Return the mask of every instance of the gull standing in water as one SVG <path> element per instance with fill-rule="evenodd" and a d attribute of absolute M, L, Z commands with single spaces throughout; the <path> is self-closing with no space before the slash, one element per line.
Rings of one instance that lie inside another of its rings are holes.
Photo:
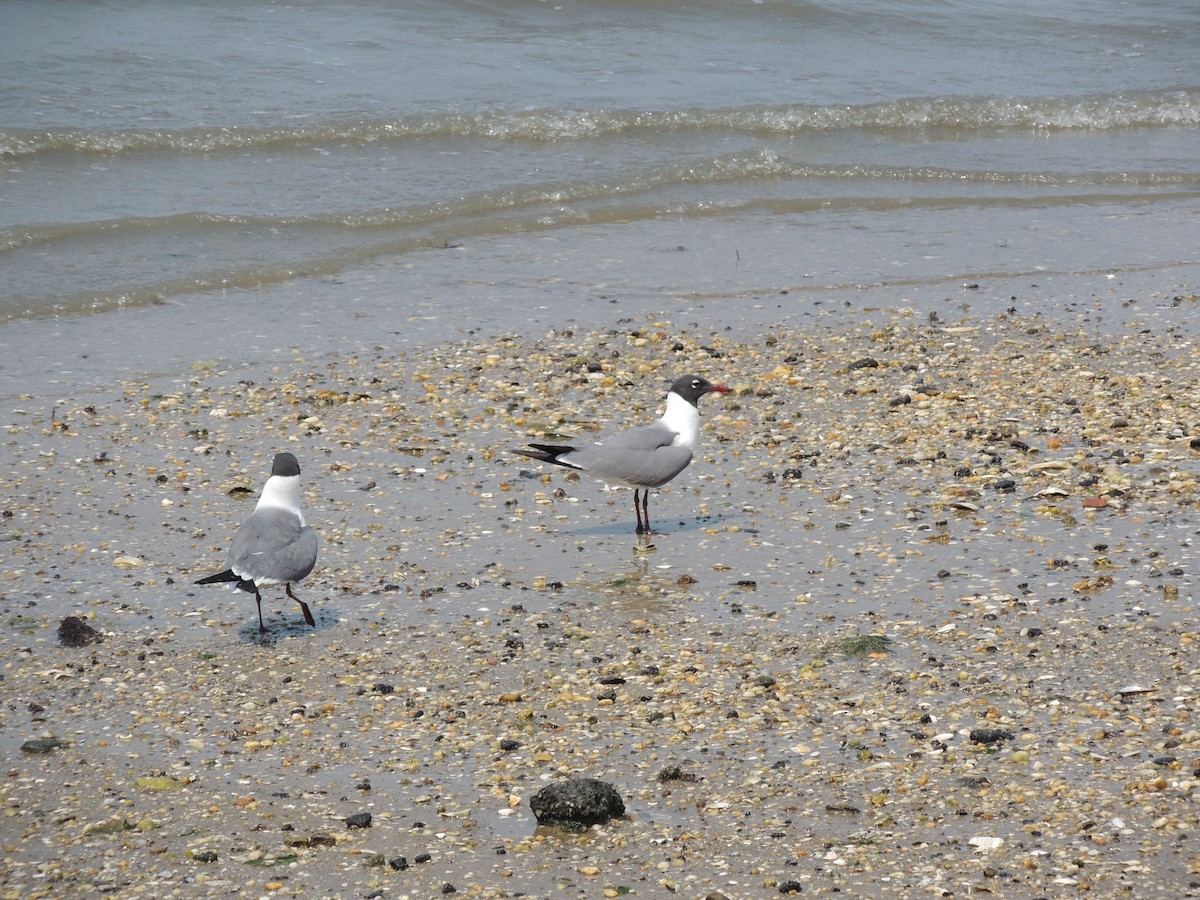
<path fill-rule="evenodd" d="M 699 398 L 709 393 L 727 393 L 731 390 L 723 384 L 714 384 L 699 376 L 687 375 L 676 379 L 667 394 L 666 411 L 658 421 L 619 432 L 590 445 L 558 445 L 530 443 L 528 449 L 519 449 L 515 452 L 538 460 L 586 472 L 611 484 L 633 488 L 637 535 L 652 533 L 648 512 L 649 489 L 661 487 L 683 471 L 691 461 L 700 430 Z"/>
<path fill-rule="evenodd" d="M 229 583 L 236 588 L 255 595 L 261 632 L 266 631 L 261 612 L 261 587 L 284 584 L 286 594 L 300 605 L 306 624 L 315 627 L 316 623 L 307 604 L 292 593 L 291 584 L 302 580 L 313 570 L 318 554 L 318 538 L 313 528 L 305 524 L 300 502 L 300 469 L 296 457 L 288 452 L 279 452 L 274 458 L 272 469 L 253 513 L 234 536 L 227 559 L 228 569 L 199 580 L 195 584 Z"/>

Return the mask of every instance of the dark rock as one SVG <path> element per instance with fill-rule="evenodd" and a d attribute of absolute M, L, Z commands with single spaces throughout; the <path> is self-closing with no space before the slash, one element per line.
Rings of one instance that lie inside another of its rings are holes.
<path fill-rule="evenodd" d="M 794 894 L 801 893 L 803 889 L 799 882 L 792 880 L 788 880 L 779 884 L 778 889 L 779 893 L 784 894 Z"/>
<path fill-rule="evenodd" d="M 57 632 L 59 641 L 65 647 L 77 648 L 101 641 L 103 636 L 80 618 L 75 616 L 69 616 L 64 618 L 60 624 Z"/>
<path fill-rule="evenodd" d="M 409 868 L 409 864 L 406 858 L 402 856 L 395 856 L 388 860 L 388 864 L 393 870 L 402 871 Z"/>
<path fill-rule="evenodd" d="M 505 752 L 509 752 L 514 751 L 520 748 L 520 742 L 512 739 L 502 739 L 499 743 L 500 749 Z"/>
<path fill-rule="evenodd" d="M 600 676 L 596 681 L 597 684 L 604 685 L 621 685 L 626 683 L 626 681 L 623 677 L 615 675 Z"/>
<path fill-rule="evenodd" d="M 531 798 L 530 807 L 540 825 L 559 827 L 573 831 L 582 831 L 595 824 L 601 824 L 613 818 L 625 816 L 625 808 L 622 798 L 613 785 L 591 778 L 570 778 L 546 786 Z"/>
<path fill-rule="evenodd" d="M 47 738 L 45 739 L 34 739 L 24 742 L 20 748 L 22 752 L 33 754 L 47 754 L 61 747 L 67 746 L 66 742 L 57 738 Z"/>
<path fill-rule="evenodd" d="M 344 821 L 347 827 L 352 828 L 367 828 L 371 827 L 372 817 L 371 813 L 365 812 L 347 816 Z"/>
<path fill-rule="evenodd" d="M 1006 730 L 986 728 L 973 728 L 968 735 L 971 742 L 987 745 L 998 743 L 1006 740 L 1010 740 L 1014 737 L 1013 733 Z"/>
<path fill-rule="evenodd" d="M 380 682 L 382 683 L 377 683 L 371 688 L 375 692 L 383 695 L 392 694 L 394 691 L 394 686 L 392 685 Z"/>
<path fill-rule="evenodd" d="M 213 851 L 196 851 L 191 854 L 191 857 L 194 861 L 202 863 L 210 863 L 218 861 L 218 854 Z"/>
<path fill-rule="evenodd" d="M 875 358 L 869 357 L 865 357 L 852 363 L 847 367 L 851 370 L 855 370 L 867 368 L 878 368 L 880 364 Z"/>

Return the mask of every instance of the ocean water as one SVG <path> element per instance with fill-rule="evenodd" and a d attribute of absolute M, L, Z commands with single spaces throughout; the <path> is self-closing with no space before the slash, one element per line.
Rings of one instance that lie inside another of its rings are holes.
<path fill-rule="evenodd" d="M 520 324 L 529 310 L 570 317 L 598 295 L 729 297 L 895 285 L 948 285 L 987 279 L 1154 272 L 1165 289 L 1192 278 L 1200 255 L 1200 6 L 1192 0 L 985 3 L 980 0 L 667 0 L 351 2 L 328 4 L 7 0 L 0 8 L 0 325 L 2 393 L 17 392 L 27 369 L 62 357 L 61 343 L 98 346 L 152 327 L 161 338 L 122 348 L 124 363 L 169 344 L 177 356 L 234 353 L 218 324 L 278 335 L 301 317 L 309 327 L 285 338 L 312 346 L 346 335 L 332 308 L 347 305 L 393 323 L 438 319 L 445 330 Z"/>

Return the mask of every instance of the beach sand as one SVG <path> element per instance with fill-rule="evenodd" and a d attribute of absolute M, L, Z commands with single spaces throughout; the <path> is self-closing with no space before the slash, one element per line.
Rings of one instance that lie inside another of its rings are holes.
<path fill-rule="evenodd" d="M 84 391 L 16 396 L 6 408 L 1 743 L 6 761 L 0 897 L 90 896 L 557 897 L 971 896 L 1200 896 L 1197 572 L 1199 404 L 1194 296 L 1157 297 L 1152 324 L 1132 313 L 1104 328 L 953 301 L 944 310 L 864 309 L 772 325 L 769 311 L 731 331 L 668 316 L 633 315 L 621 323 L 483 333 L 406 350 L 367 343 L 353 352 L 279 353 L 255 362 L 205 361 L 183 373 L 117 378 Z M 658 415 L 668 381 L 690 371 L 729 384 L 733 394 L 701 401 L 705 429 L 692 467 L 650 501 L 661 535 L 636 539 L 629 493 L 540 468 L 508 451 L 546 433 L 581 435 Z M 306 515 L 323 537 L 317 570 L 296 592 L 311 604 L 319 626 L 309 630 L 279 588 L 265 590 L 263 637 L 249 595 L 191 584 L 218 567 L 279 449 L 301 459 Z M 628 816 L 579 836 L 537 829 L 528 801 L 546 783 L 572 774 L 606 780 L 623 795 Z M 103 635 L 100 643 L 64 648 L 56 635 L 64 616 L 77 615 Z M 345 822 L 370 812 L 369 828 Z"/>

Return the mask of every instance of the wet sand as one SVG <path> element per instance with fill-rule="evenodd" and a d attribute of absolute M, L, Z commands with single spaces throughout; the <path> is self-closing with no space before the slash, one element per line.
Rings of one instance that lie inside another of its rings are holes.
<path fill-rule="evenodd" d="M 5 411 L 3 750 L 6 762 L 2 897 L 259 895 L 329 897 L 530 896 L 882 896 L 1193 896 L 1199 894 L 1196 553 L 1200 418 L 1194 295 L 1160 296 L 1112 326 L 1050 319 L 988 305 L 866 309 L 776 321 L 769 306 L 729 330 L 686 317 L 633 315 L 618 324 L 489 331 L 408 348 L 383 339 L 350 353 L 274 352 L 252 362 L 207 361 L 182 374 L 120 378 L 85 391 L 16 395 Z M 605 423 L 657 416 L 669 380 L 688 371 L 730 384 L 732 395 L 702 400 L 705 427 L 693 465 L 650 503 L 660 535 L 635 538 L 630 494 L 539 468 L 507 450 L 543 433 L 589 435 Z M 304 471 L 306 515 L 323 537 L 318 570 L 298 589 L 318 618 L 311 630 L 278 588 L 263 596 L 269 634 L 259 637 L 251 596 L 190 584 L 218 567 L 278 448 L 296 452 Z M 580 837 L 537 830 L 528 801 L 545 782 L 567 775 L 597 776 L 621 791 L 629 816 Z M 61 647 L 55 632 L 74 613 L 104 635 L 86 648 Z M 46 754 L 21 750 L 28 740 L 62 741 Z M 367 811 L 371 827 L 351 828 L 345 819 Z"/>

